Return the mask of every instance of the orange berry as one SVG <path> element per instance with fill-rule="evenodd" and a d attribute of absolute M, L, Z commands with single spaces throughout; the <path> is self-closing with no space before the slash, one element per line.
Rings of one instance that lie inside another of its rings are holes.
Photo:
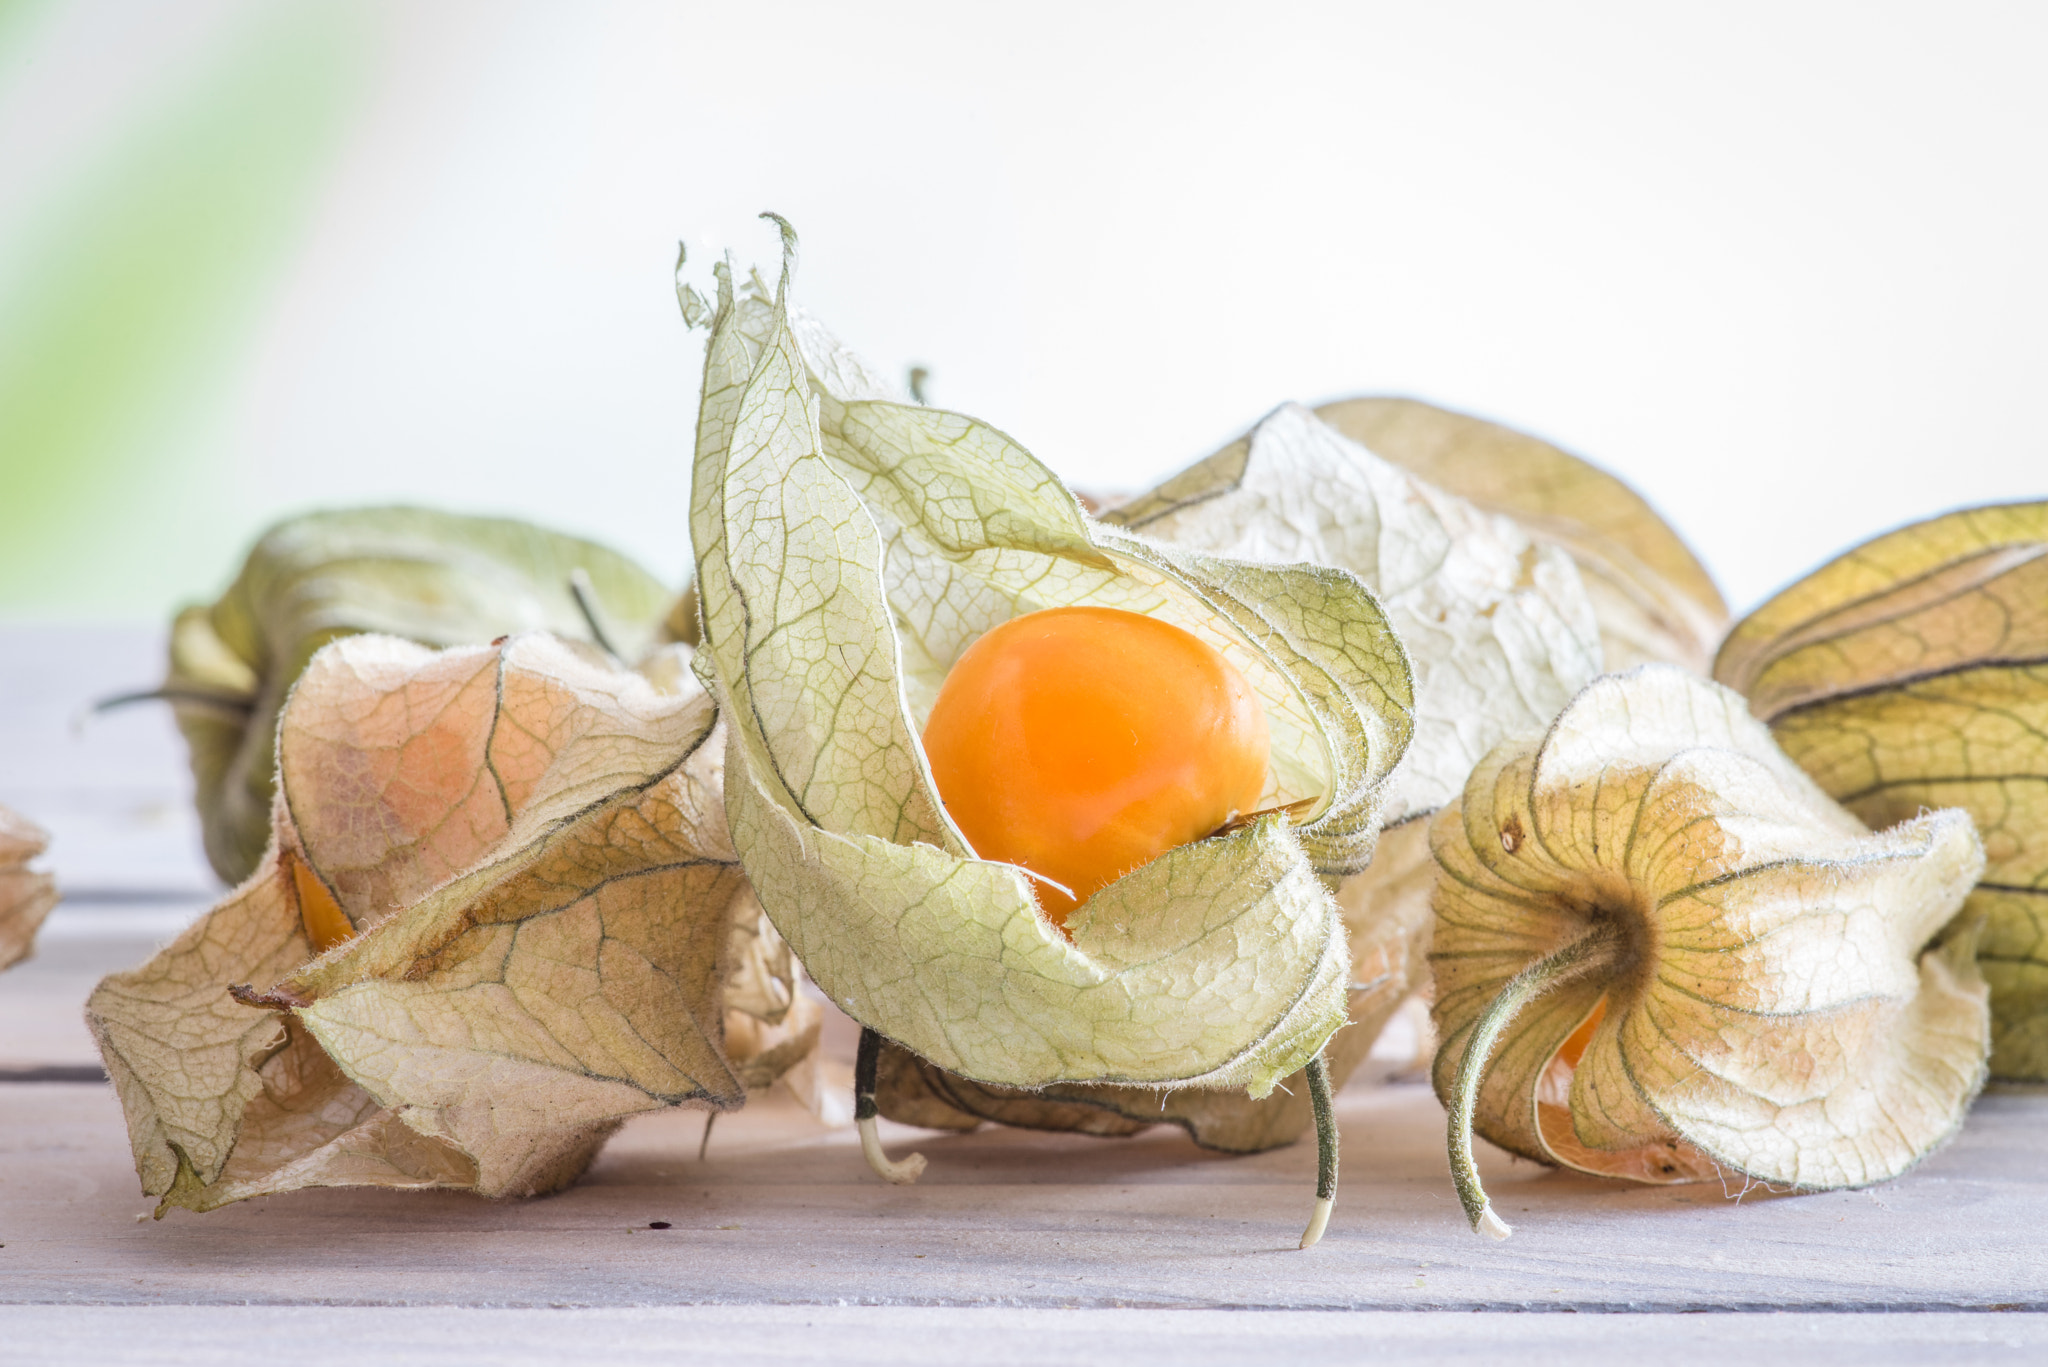
<path fill-rule="evenodd" d="M 1594 1032 L 1603 1019 L 1607 1009 L 1608 999 L 1604 994 L 1597 1002 L 1592 1012 L 1558 1048 L 1557 1054 L 1568 1065 L 1576 1067 L 1590 1043 Z"/>
<path fill-rule="evenodd" d="M 1026 614 L 994 628 L 961 654 L 942 686 L 923 735 L 934 778 L 949 813 L 981 858 L 1017 864 L 1072 889 L 1073 898 L 1033 882 L 1041 907 L 1057 925 L 1104 885 L 1176 846 L 1201 838 L 1255 807 L 1265 786 L 1269 741 L 1264 708 L 1245 677 L 1212 647 L 1178 626 L 1111 607 L 1067 607 Z"/>
<path fill-rule="evenodd" d="M 287 851 L 283 858 L 291 870 L 293 888 L 299 903 L 303 925 L 316 953 L 321 953 L 353 937 L 355 933 L 353 926 L 328 888 L 304 861 Z"/>

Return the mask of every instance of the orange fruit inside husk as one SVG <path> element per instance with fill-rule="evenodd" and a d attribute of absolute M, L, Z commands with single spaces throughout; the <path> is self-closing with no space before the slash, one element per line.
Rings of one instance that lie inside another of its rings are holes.
<path fill-rule="evenodd" d="M 1112 607 L 1066 607 L 1025 614 L 990 630 L 963 653 L 944 681 L 922 738 L 936 783 L 951 816 L 980 858 L 1017 864 L 1072 891 L 1071 897 L 1034 879 L 1039 904 L 1056 925 L 1106 884 L 1177 846 L 1202 838 L 1255 808 L 1266 784 L 1269 738 L 1264 708 L 1245 677 L 1218 650 L 1176 625 Z"/>

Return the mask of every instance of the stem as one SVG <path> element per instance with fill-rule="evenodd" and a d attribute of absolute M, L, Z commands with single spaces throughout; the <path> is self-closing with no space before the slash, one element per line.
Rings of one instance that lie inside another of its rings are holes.
<path fill-rule="evenodd" d="M 1327 1066 L 1324 1055 L 1320 1052 L 1307 1066 L 1306 1074 L 1316 1126 L 1318 1145 L 1317 1201 L 1311 1218 L 1298 1247 L 1305 1250 L 1317 1244 L 1325 1231 L 1333 1206 L 1337 1180 L 1339 1139 Z"/>
<path fill-rule="evenodd" d="M 697 1161 L 701 1163 L 705 1161 L 713 1125 L 718 1116 L 719 1112 L 715 1111 L 707 1111 L 701 1137 Z"/>
<path fill-rule="evenodd" d="M 165 686 L 157 688 L 114 695 L 94 702 L 89 711 L 96 714 L 143 702 L 157 701 L 214 707 L 245 716 L 253 712 L 253 701 L 243 696 L 209 692 L 204 690 Z"/>
<path fill-rule="evenodd" d="M 616 647 L 601 617 L 593 583 L 587 571 L 581 565 L 571 569 L 568 578 L 568 586 L 572 597 L 585 621 L 595 643 L 614 657 L 623 660 L 623 655 Z"/>
<path fill-rule="evenodd" d="M 899 1163 L 889 1159 L 881 1145 L 877 1129 L 878 1109 L 875 1102 L 876 1081 L 882 1037 L 872 1029 L 863 1027 L 857 1054 L 855 1073 L 855 1117 L 864 1156 L 872 1170 L 891 1184 L 904 1185 L 914 1182 L 926 1167 L 926 1160 L 921 1153 L 912 1153 Z"/>
<path fill-rule="evenodd" d="M 1621 945 L 1621 936 L 1610 924 L 1599 924 L 1553 953 L 1524 969 L 1506 984 L 1474 1024 L 1453 1083 L 1448 1122 L 1449 1159 L 1454 1182 L 1473 1230 L 1495 1239 L 1507 1239 L 1512 1229 L 1491 1210 L 1472 1156 L 1472 1121 L 1487 1061 L 1502 1032 L 1528 1002 L 1591 971 L 1612 963 Z"/>

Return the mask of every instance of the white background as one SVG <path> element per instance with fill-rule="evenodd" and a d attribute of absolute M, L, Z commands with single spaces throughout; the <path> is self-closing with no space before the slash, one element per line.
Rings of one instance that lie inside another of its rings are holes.
<path fill-rule="evenodd" d="M 1370 392 L 1409 393 L 1528 428 L 1625 475 L 1700 551 L 1738 610 L 1852 543 L 1901 522 L 1975 502 L 2048 494 L 2048 417 L 2041 402 L 2048 310 L 2048 8 L 2037 4 L 459 4 L 365 5 L 374 76 L 306 230 L 247 343 L 165 454 L 223 490 L 211 524 L 178 529 L 205 549 L 90 611 L 143 618 L 223 586 L 254 530 L 279 512 L 388 498 L 523 515 L 609 540 L 680 581 L 699 344 L 680 324 L 668 278 L 677 237 L 773 267 L 772 207 L 800 229 L 802 301 L 884 371 L 929 364 L 933 401 L 990 419 L 1083 486 L 1132 490 L 1229 440 L 1276 402 Z M 42 77 L 9 109 L 0 215 L 29 203 L 69 139 L 78 146 L 256 0 L 64 6 L 36 35 Z M 145 560 L 165 530 L 115 501 L 88 550 Z"/>

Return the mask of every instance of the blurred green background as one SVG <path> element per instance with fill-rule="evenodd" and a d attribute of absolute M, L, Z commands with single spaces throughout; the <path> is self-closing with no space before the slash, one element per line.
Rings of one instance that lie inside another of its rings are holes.
<path fill-rule="evenodd" d="M 0 493 L 0 611 L 103 615 L 159 609 L 168 586 L 192 592 L 223 571 L 222 534 L 242 535 L 256 510 L 209 448 L 219 395 L 248 361 L 266 306 L 304 239 L 319 196 L 366 98 L 371 36 L 364 12 L 342 5 L 279 5 L 217 16 L 169 62 L 149 62 L 125 81 L 118 111 L 81 136 L 61 126 L 49 100 L 10 118 L 42 122 L 52 159 L 11 194 L 0 278 L 0 435 L 6 478 Z M 0 7 L 0 101 L 51 75 L 38 50 L 61 20 L 59 0 L 4 0 Z"/>
<path fill-rule="evenodd" d="M 1133 490 L 1227 441 L 1281 400 L 1407 392 L 1534 430 L 1624 474 L 1694 542 L 1738 608 L 1881 528 L 1967 503 L 2048 494 L 2048 418 L 2035 398 L 2048 358 L 2048 86 L 2039 76 L 2048 7 L 1874 0 L 1647 7 L 1618 0 L 1380 2 L 952 4 L 915 0 L 737 6 L 689 0 L 155 0 L 0 0 L 0 619 L 162 621 L 176 603 L 217 594 L 267 521 L 310 507 L 396 500 L 525 517 L 618 546 L 673 583 L 686 572 L 687 465 L 701 351 L 678 320 L 669 278 L 677 238 L 773 267 L 775 236 L 755 215 L 780 210 L 803 234 L 798 298 L 887 374 L 928 364 L 934 401 L 987 417 L 1088 488 Z"/>

